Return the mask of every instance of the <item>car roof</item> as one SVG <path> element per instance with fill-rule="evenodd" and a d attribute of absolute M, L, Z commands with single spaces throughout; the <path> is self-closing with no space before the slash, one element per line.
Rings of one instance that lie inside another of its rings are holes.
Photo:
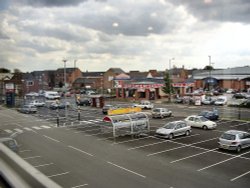
<path fill-rule="evenodd" d="M 244 131 L 234 130 L 229 130 L 224 133 L 235 135 L 243 133 L 248 133 Z"/>

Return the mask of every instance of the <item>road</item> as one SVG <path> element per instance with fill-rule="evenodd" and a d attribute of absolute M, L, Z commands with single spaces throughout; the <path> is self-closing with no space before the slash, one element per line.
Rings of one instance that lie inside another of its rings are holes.
<path fill-rule="evenodd" d="M 20 145 L 20 151 L 19 155 L 46 175 L 63 187 L 96 187 L 108 188 L 115 187 L 141 187 L 198 188 L 202 187 L 207 188 L 215 187 L 228 188 L 238 187 L 245 188 L 249 187 L 250 179 L 250 150 L 248 149 L 239 154 L 217 150 L 217 142 L 218 138 L 223 131 L 230 129 L 248 130 L 250 127 L 250 122 L 245 122 L 225 120 L 218 120 L 218 129 L 210 131 L 206 131 L 198 129 L 193 129 L 192 134 L 188 137 L 178 137 L 172 140 L 165 140 L 154 137 L 154 130 L 169 121 L 184 119 L 185 115 L 190 115 L 196 112 L 198 108 L 190 107 L 185 108 L 177 106 L 167 106 L 174 111 L 175 117 L 163 119 L 150 119 L 151 129 L 150 135 L 146 137 L 136 138 L 131 138 L 130 136 L 120 137 L 115 140 L 112 137 L 112 133 L 105 133 L 101 132 L 100 128 L 103 116 L 100 109 L 88 107 L 82 107 L 81 112 L 81 124 L 77 123 L 77 112 L 73 110 L 69 112 L 69 116 L 70 120 L 66 121 L 61 118 L 65 126 L 56 127 L 55 122 L 53 118 L 55 114 L 45 116 L 46 109 L 41 110 L 37 115 L 31 115 L 21 114 L 13 110 L 5 109 L 1 108 L 0 118 L 1 124 L 0 129 L 8 133 L 19 132 L 17 139 Z"/>

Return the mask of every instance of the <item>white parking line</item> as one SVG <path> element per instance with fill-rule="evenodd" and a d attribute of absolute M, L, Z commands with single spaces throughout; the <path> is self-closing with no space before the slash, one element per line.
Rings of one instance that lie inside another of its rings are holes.
<path fill-rule="evenodd" d="M 68 172 L 63 172 L 65 173 L 57 174 L 56 174 L 48 176 L 49 178 L 63 175 L 70 173 Z"/>
<path fill-rule="evenodd" d="M 112 130 L 111 132 L 100 133 L 92 134 L 88 134 L 84 136 L 94 136 L 99 135 L 112 133 Z"/>
<path fill-rule="evenodd" d="M 19 153 L 27 152 L 31 152 L 31 150 L 23 150 L 19 151 Z"/>
<path fill-rule="evenodd" d="M 73 133 L 78 133 L 89 132 L 93 131 L 100 130 L 100 128 L 96 129 L 92 129 L 88 130 L 77 131 Z"/>
<path fill-rule="evenodd" d="M 231 179 L 230 181 L 234 181 L 250 173 L 250 171 L 247 172 L 236 177 Z"/>
<path fill-rule="evenodd" d="M 108 140 L 113 138 L 114 140 L 115 138 L 113 136 L 111 137 L 104 138 L 96 139 L 99 141 Z"/>
<path fill-rule="evenodd" d="M 75 147 L 69 145 L 68 147 L 80 152 L 88 155 L 93 157 L 94 155 L 84 151 Z"/>
<path fill-rule="evenodd" d="M 45 137 L 51 140 L 57 142 L 61 142 L 57 140 L 45 135 L 42 135 Z"/>
<path fill-rule="evenodd" d="M 52 128 L 50 126 L 42 125 L 43 126 L 39 126 L 46 129 Z"/>
<path fill-rule="evenodd" d="M 13 124 L 18 126 L 22 128 L 24 127 L 22 125 L 17 123 L 13 123 Z"/>
<path fill-rule="evenodd" d="M 72 187 L 70 188 L 77 188 L 81 187 L 88 186 L 88 184 L 84 184 L 80 185 Z"/>
<path fill-rule="evenodd" d="M 235 125 L 229 126 L 232 127 L 236 127 L 247 124 L 250 122 L 246 122 L 244 123 L 243 123 Z"/>
<path fill-rule="evenodd" d="M 144 178 L 146 178 L 146 176 L 145 176 L 133 171 L 120 166 L 111 162 L 108 161 L 106 162 L 114 166 L 126 171 L 141 177 Z"/>
<path fill-rule="evenodd" d="M 24 131 L 20 129 L 16 129 L 18 128 L 14 129 L 15 131 L 19 133 L 23 133 Z"/>
<path fill-rule="evenodd" d="M 240 155 L 238 155 L 234 157 L 221 161 L 211 165 L 205 167 L 198 170 L 196 171 L 203 171 L 204 170 L 212 167 L 220 164 L 228 161 L 236 158 L 240 158 L 241 156 L 246 154 L 249 153 L 250 153 L 250 151 L 245 153 L 244 153 Z"/>
<path fill-rule="evenodd" d="M 132 150 L 136 149 L 150 146 L 163 143 L 166 142 L 170 142 L 179 144 L 184 145 L 186 145 L 181 143 L 175 142 L 173 141 L 175 140 L 184 139 L 182 138 L 178 138 L 171 140 L 167 140 L 151 136 L 149 137 L 157 139 L 162 140 L 162 141 L 154 143 L 144 145 L 131 148 L 128 148 L 128 150 Z M 201 134 L 194 134 L 196 135 L 191 135 L 184 138 L 196 136 Z"/>
<path fill-rule="evenodd" d="M 46 163 L 48 164 L 44 164 L 33 166 L 36 168 L 47 166 L 55 164 L 53 163 Z"/>
<path fill-rule="evenodd" d="M 28 159 L 39 158 L 42 156 L 34 156 L 30 157 L 23 158 L 24 160 Z"/>
<path fill-rule="evenodd" d="M 112 145 L 115 145 L 123 143 L 132 142 L 145 139 L 152 138 L 150 137 L 142 137 L 144 138 L 133 139 L 119 142 L 112 143 Z"/>
<path fill-rule="evenodd" d="M 12 133 L 14 132 L 8 129 L 3 130 L 8 133 Z"/>
<path fill-rule="evenodd" d="M 32 129 L 27 127 L 22 128 L 28 131 L 32 131 Z"/>
<path fill-rule="evenodd" d="M 201 155 L 206 153 L 211 152 L 217 149 L 218 148 L 213 148 L 215 149 L 205 151 L 200 153 L 189 156 L 175 160 L 170 162 L 170 163 L 174 163 L 187 159 Z"/>
<path fill-rule="evenodd" d="M 206 140 L 202 140 L 204 141 L 197 142 L 190 144 L 185 144 L 182 146 L 178 146 L 180 147 L 173 148 L 166 150 L 161 151 L 149 154 L 146 156 L 151 156 L 162 153 L 174 150 L 186 147 L 201 143 L 213 140 L 218 139 L 217 137 L 215 138 L 210 139 Z"/>

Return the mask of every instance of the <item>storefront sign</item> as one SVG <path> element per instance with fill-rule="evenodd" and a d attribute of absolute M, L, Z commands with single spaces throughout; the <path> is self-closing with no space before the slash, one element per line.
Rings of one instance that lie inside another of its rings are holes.
<path fill-rule="evenodd" d="M 14 83 L 6 83 L 5 86 L 6 92 L 14 92 Z"/>
<path fill-rule="evenodd" d="M 175 87 L 194 87 L 194 83 L 173 83 L 172 86 Z"/>
<path fill-rule="evenodd" d="M 125 83 L 124 88 L 128 88 L 141 89 L 146 89 L 155 88 L 159 88 L 164 86 L 164 84 L 126 84 Z"/>

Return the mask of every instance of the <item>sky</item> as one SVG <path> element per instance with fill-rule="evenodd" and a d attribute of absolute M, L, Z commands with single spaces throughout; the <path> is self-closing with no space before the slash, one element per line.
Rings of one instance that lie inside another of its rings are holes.
<path fill-rule="evenodd" d="M 203 68 L 211 63 L 214 68 L 224 68 L 244 66 L 250 65 L 250 0 L 244 0 L 0 0 L 0 66 L 12 70 L 16 68 L 24 72 L 30 72 L 36 70 L 53 70 L 64 67 L 63 60 L 67 60 L 66 67 L 77 67 L 84 71 L 105 71 L 112 67 L 120 68 L 126 71 L 134 70 L 145 71 L 152 69 L 164 70 L 174 66 L 189 68 Z"/>

